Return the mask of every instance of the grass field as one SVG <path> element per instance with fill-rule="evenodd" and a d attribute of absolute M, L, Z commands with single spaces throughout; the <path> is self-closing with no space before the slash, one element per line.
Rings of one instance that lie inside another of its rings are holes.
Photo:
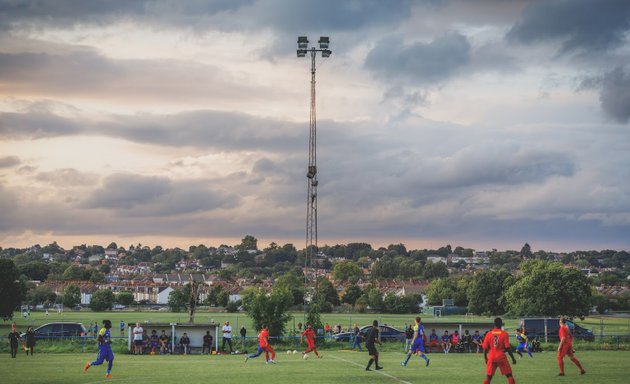
<path fill-rule="evenodd" d="M 482 354 L 430 354 L 432 364 L 427 368 L 419 357 L 413 357 L 407 367 L 402 367 L 400 363 L 404 356 L 401 352 L 382 352 L 380 361 L 385 370 L 366 372 L 367 352 L 325 351 L 323 360 L 312 358 L 304 362 L 300 354 L 288 355 L 283 351 L 278 351 L 278 365 L 265 365 L 263 358 L 250 359 L 245 365 L 243 355 L 205 356 L 196 355 L 184 356 L 180 355 L 150 356 L 116 355 L 111 379 L 105 379 L 105 366 L 94 366 L 87 373 L 82 370 L 84 363 L 95 358 L 95 353 L 73 354 L 37 354 L 28 357 L 22 352 L 13 360 L 8 353 L 0 355 L 1 382 L 26 384 L 33 383 L 59 384 L 86 383 L 150 383 L 155 384 L 179 382 L 196 383 L 219 381 L 223 383 L 289 384 L 330 383 L 358 384 L 379 383 L 403 384 L 425 382 L 444 384 L 482 383 L 485 375 L 485 367 Z M 557 377 L 558 369 L 554 352 L 536 354 L 533 360 L 525 357 L 513 366 L 514 376 L 519 384 L 560 383 L 628 383 L 627 366 L 630 356 L 627 352 L 595 351 L 578 351 L 576 355 L 581 361 L 588 373 L 581 377 L 570 360 L 565 362 L 567 377 Z M 492 383 L 506 383 L 505 377 L 496 376 Z"/>

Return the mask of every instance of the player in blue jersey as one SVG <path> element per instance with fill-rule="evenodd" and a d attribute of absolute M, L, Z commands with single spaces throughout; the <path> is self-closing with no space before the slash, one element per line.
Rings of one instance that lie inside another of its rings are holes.
<path fill-rule="evenodd" d="M 528 348 L 528 340 L 526 336 L 521 330 L 517 328 L 515 331 L 516 338 L 518 342 L 518 344 L 516 348 L 516 352 L 519 356 L 519 358 L 522 358 L 522 351 L 524 351 L 528 354 L 530 358 L 533 358 L 531 351 Z"/>
<path fill-rule="evenodd" d="M 415 323 L 413 327 L 414 334 L 411 347 L 407 355 L 406 359 L 402 362 L 402 366 L 406 366 L 413 353 L 421 356 L 425 361 L 428 367 L 430 360 L 425 354 L 424 326 L 421 324 L 421 320 L 420 316 L 415 318 Z"/>
<path fill-rule="evenodd" d="M 98 333 L 98 352 L 96 360 L 91 362 L 86 363 L 84 367 L 84 371 L 88 372 L 87 371 L 91 366 L 96 365 L 101 365 L 104 361 L 108 361 L 108 367 L 106 373 L 106 378 L 111 378 L 111 371 L 113 363 L 114 357 L 113 352 L 111 348 L 111 339 L 110 330 L 112 325 L 110 320 L 103 320 L 103 327 Z"/>

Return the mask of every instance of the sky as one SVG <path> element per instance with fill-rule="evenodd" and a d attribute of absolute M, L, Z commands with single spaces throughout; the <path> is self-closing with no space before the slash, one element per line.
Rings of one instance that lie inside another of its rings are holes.
<path fill-rule="evenodd" d="M 534 251 L 630 250 L 630 3 L 625 0 L 471 0 L 210 0 L 48 1 L 0 0 L 0 246 L 7 248 L 56 242 L 65 247 L 81 244 L 158 245 L 169 247 L 236 245 L 248 234 L 257 238 L 261 248 L 273 242 L 305 247 L 310 86 L 310 59 L 296 57 L 297 36 L 309 36 L 309 47 L 317 46 L 318 36 L 330 36 L 331 57 L 316 59 L 318 202 L 318 245 L 364 242 L 377 247 L 403 243 L 410 249 L 438 248 L 447 244 L 480 250 L 520 249 L 527 242 Z"/>

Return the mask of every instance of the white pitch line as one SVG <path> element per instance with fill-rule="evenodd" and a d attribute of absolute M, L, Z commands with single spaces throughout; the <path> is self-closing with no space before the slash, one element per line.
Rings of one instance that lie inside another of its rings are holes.
<path fill-rule="evenodd" d="M 409 382 L 401 379 L 392 375 L 382 371 L 383 370 L 375 370 L 375 372 L 390 378 L 404 384 L 413 384 Z M 361 364 L 341 358 L 335 356 L 331 356 L 330 353 L 328 356 L 332 357 L 332 358 L 346 362 L 352 364 L 361 368 L 365 368 Z"/>

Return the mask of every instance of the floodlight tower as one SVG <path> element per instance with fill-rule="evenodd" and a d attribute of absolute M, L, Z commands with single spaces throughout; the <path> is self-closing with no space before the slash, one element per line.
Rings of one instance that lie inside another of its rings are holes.
<path fill-rule="evenodd" d="M 311 59 L 311 83 L 310 106 L 309 141 L 308 167 L 307 170 L 307 200 L 305 268 L 315 267 L 315 276 L 313 299 L 317 291 L 317 270 L 316 259 L 318 251 L 318 247 L 317 242 L 318 238 L 317 209 L 317 188 L 318 184 L 317 173 L 317 133 L 316 110 L 316 64 L 315 60 L 318 52 L 321 52 L 322 58 L 329 58 L 332 52 L 329 48 L 329 37 L 320 37 L 319 42 L 319 48 L 314 47 L 308 48 L 309 39 L 305 36 L 298 36 L 298 42 L 297 58 L 305 57 L 309 52 Z M 308 277 L 305 273 L 305 293 L 308 292 Z"/>

